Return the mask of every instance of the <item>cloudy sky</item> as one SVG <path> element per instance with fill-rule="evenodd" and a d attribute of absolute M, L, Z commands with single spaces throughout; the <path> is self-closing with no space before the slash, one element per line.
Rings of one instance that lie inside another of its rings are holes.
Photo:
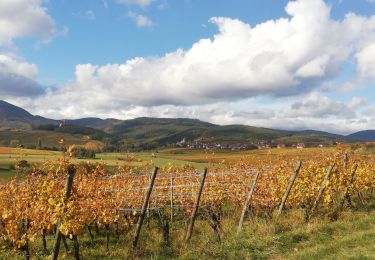
<path fill-rule="evenodd" d="M 19 105 L 33 113 L 52 118 L 76 118 L 90 116 L 127 119 L 143 116 L 164 117 L 184 117 L 195 118 L 219 124 L 243 124 L 284 129 L 312 129 L 329 131 L 344 134 L 366 129 L 375 129 L 375 0 L 262 0 L 84 0 L 80 1 L 58 0 L 0 0 L 0 99 Z"/>

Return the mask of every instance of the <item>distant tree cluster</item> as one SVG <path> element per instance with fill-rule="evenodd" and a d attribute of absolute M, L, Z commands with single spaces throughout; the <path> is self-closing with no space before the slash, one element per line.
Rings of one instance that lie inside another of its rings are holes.
<path fill-rule="evenodd" d="M 49 131 L 64 133 L 73 134 L 77 134 L 89 136 L 91 140 L 97 140 L 101 141 L 105 139 L 105 138 L 109 138 L 112 137 L 108 134 L 100 130 L 94 129 L 89 127 L 74 125 L 64 125 L 60 126 L 55 124 L 45 124 L 47 125 L 42 125 L 36 126 L 32 129 L 36 130 Z"/>
<path fill-rule="evenodd" d="M 95 151 L 87 149 L 83 147 L 73 146 L 71 146 L 68 151 L 69 155 L 70 156 L 75 158 L 84 159 L 92 159 L 96 157 Z"/>

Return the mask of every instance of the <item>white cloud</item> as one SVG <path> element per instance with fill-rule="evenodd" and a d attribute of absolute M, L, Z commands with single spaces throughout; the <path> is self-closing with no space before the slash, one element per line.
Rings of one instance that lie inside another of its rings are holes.
<path fill-rule="evenodd" d="M 152 0 L 117 0 L 117 2 L 121 4 L 132 5 L 136 5 L 141 7 L 145 7 L 149 5 L 154 1 Z"/>
<path fill-rule="evenodd" d="M 21 60 L 20 60 L 15 57 L 8 56 L 4 54 L 0 54 L 0 69 L 3 73 L 12 74 L 17 74 L 30 78 L 35 78 L 38 72 L 37 66 L 34 64 L 30 64 Z"/>
<path fill-rule="evenodd" d="M 344 102 L 336 101 L 332 100 L 325 96 L 317 92 L 313 92 L 304 97 L 292 104 L 291 108 L 285 111 L 288 117 L 305 117 L 324 118 L 332 116 L 339 118 L 351 118 L 355 117 L 357 109 L 358 108 L 366 104 L 365 100 L 359 97 L 354 97 L 348 102 Z"/>
<path fill-rule="evenodd" d="M 361 77 L 369 79 L 375 79 L 375 41 L 362 49 L 356 56 L 356 57 L 358 61 L 358 69 Z"/>
<path fill-rule="evenodd" d="M 209 20 L 218 27 L 219 32 L 211 39 L 200 39 L 188 50 L 180 49 L 160 57 L 138 57 L 127 61 L 122 64 L 109 64 L 104 66 L 86 65 L 76 65 L 76 81 L 66 85 L 52 95 L 64 92 L 81 100 L 81 93 L 95 93 L 104 97 L 103 101 L 95 99 L 96 107 L 107 106 L 107 101 L 111 104 L 150 106 L 171 104 L 178 105 L 192 105 L 237 100 L 261 95 L 288 96 L 319 89 L 323 84 L 335 79 L 340 75 L 342 63 L 347 61 L 359 47 L 356 46 L 373 31 L 375 27 L 370 19 L 352 14 L 347 15 L 343 20 L 337 21 L 330 18 L 330 9 L 322 0 L 300 0 L 287 3 L 286 10 L 291 18 L 266 21 L 253 27 L 237 19 L 218 17 Z M 134 13 L 128 13 L 135 19 L 139 16 Z M 147 25 L 146 21 L 139 25 Z"/>
<path fill-rule="evenodd" d="M 153 27 L 154 24 L 153 23 L 151 19 L 146 16 L 134 13 L 134 12 L 129 11 L 128 14 L 129 17 L 133 19 L 138 27 Z"/>
<path fill-rule="evenodd" d="M 13 39 L 26 36 L 36 36 L 42 38 L 45 42 L 55 36 L 56 32 L 54 20 L 48 15 L 46 10 L 42 5 L 44 1 L 42 0 L 0 0 L 0 44 L 11 44 Z"/>
<path fill-rule="evenodd" d="M 14 53 L 16 49 L 13 45 L 13 40 L 17 38 L 26 37 L 36 37 L 40 39 L 44 42 L 47 42 L 56 36 L 67 31 L 66 27 L 61 33 L 56 30 L 54 20 L 48 15 L 47 11 L 43 6 L 44 0 L 0 0 L 0 47 L 6 47 L 0 50 L 0 94 L 1 98 L 35 96 L 43 94 L 45 90 L 36 80 L 38 70 L 36 65 L 28 63 Z M 14 51 L 12 52 L 3 51 L 6 49 Z"/>
<path fill-rule="evenodd" d="M 32 96 L 40 95 L 44 93 L 44 88 L 39 85 L 36 81 L 35 78 L 38 72 L 37 66 L 26 62 L 17 57 L 13 56 L 10 54 L 5 55 L 0 53 L 0 95 L 2 98 L 16 96 L 16 97 L 23 96 L 29 97 Z"/>
<path fill-rule="evenodd" d="M 341 65 L 353 59 L 361 77 L 373 77 L 373 51 L 372 47 L 375 27 L 374 17 L 363 17 L 350 13 L 341 20 L 334 20 L 330 15 L 330 7 L 321 0 L 298 0 L 289 2 L 285 8 L 290 17 L 271 20 L 252 26 L 240 20 L 221 17 L 215 17 L 209 20 L 218 27 L 218 33 L 210 39 L 200 39 L 187 50 L 179 49 L 159 57 L 136 57 L 121 64 L 109 64 L 102 66 L 90 64 L 80 64 L 76 66 L 76 79 L 57 89 L 51 90 L 44 96 L 30 103 L 50 108 L 48 111 L 36 110 L 39 114 L 58 117 L 94 116 L 128 118 L 140 116 L 179 116 L 196 117 L 216 123 L 242 123 L 267 127 L 310 128 L 346 132 L 363 127 L 375 129 L 374 118 L 361 112 L 366 107 L 364 100 L 356 97 L 349 101 L 335 101 L 316 93 L 323 87 L 337 79 L 341 74 Z M 273 104 L 257 106 L 248 102 L 259 96 L 271 97 Z M 128 13 L 135 21 L 139 14 Z M 129 4 L 137 1 L 121 1 Z M 143 7 L 152 2 L 145 1 Z"/>
<path fill-rule="evenodd" d="M 56 118 L 75 118 L 89 116 L 95 116 L 103 118 L 115 118 L 128 119 L 145 116 L 173 118 L 181 117 L 188 118 L 198 118 L 202 120 L 218 124 L 241 124 L 271 128 L 291 130 L 301 130 L 312 129 L 344 134 L 366 129 L 375 129 L 375 105 L 369 105 L 361 98 L 355 97 L 346 101 L 339 101 L 333 100 L 316 92 L 309 94 L 275 100 L 272 106 L 263 103 L 256 98 L 251 98 L 239 101 L 231 102 L 224 101 L 210 104 L 186 106 L 170 105 L 152 106 L 148 107 L 136 105 L 123 106 L 117 102 L 110 103 L 113 99 L 99 93 L 81 93 L 85 96 L 83 101 L 74 96 L 67 96 L 74 99 L 68 104 L 57 103 L 57 109 L 45 109 L 46 107 L 51 108 L 50 103 L 40 103 L 28 102 L 24 99 L 13 99 L 12 101 L 20 105 L 28 107 L 34 113 Z M 99 107 L 95 105 L 94 100 L 107 104 Z M 79 110 L 74 106 L 74 102 L 82 102 Z M 55 94 L 53 102 L 58 102 L 60 99 Z M 301 102 L 299 109 L 295 109 L 296 104 Z M 58 92 L 62 97 L 66 93 Z M 84 68 L 88 70 L 93 68 Z"/>

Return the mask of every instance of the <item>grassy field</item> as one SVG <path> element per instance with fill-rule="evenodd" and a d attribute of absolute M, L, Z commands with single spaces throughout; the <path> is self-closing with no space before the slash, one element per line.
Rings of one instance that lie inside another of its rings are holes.
<path fill-rule="evenodd" d="M 156 155 L 161 158 L 162 158 L 202 163 L 220 163 L 224 161 L 229 162 L 237 160 L 245 156 L 249 156 L 255 159 L 269 158 L 271 160 L 277 158 L 278 155 L 282 155 L 287 158 L 300 159 L 302 160 L 318 152 L 332 152 L 335 148 L 328 147 L 330 148 L 313 148 L 299 149 L 291 148 L 275 149 L 277 148 L 269 149 L 256 150 L 242 151 L 230 151 L 220 150 L 214 151 L 194 150 L 174 149 L 164 150 Z"/>
<path fill-rule="evenodd" d="M 240 159 L 246 156 L 252 157 L 254 160 L 267 158 L 269 161 L 276 160 L 278 155 L 282 155 L 283 158 L 298 159 L 302 160 L 310 157 L 312 154 L 333 152 L 335 148 L 328 147 L 326 148 L 315 148 L 297 149 L 291 148 L 242 151 L 224 151 L 220 150 L 216 151 L 194 150 L 184 149 L 165 149 L 155 152 L 140 152 L 131 154 L 137 158 L 137 161 L 130 161 L 122 160 L 129 154 L 125 153 L 97 153 L 95 159 L 70 159 L 74 163 L 86 162 L 89 161 L 95 163 L 103 162 L 109 167 L 116 167 L 122 165 L 138 166 L 151 161 L 155 165 L 160 167 L 170 164 L 180 165 L 188 163 L 192 165 L 198 169 L 202 169 L 208 165 L 225 162 L 232 162 Z M 16 174 L 9 168 L 20 160 L 26 160 L 32 164 L 39 164 L 49 160 L 53 161 L 62 157 L 62 152 L 14 148 L 0 147 L 0 179 L 8 179 Z"/>
<path fill-rule="evenodd" d="M 192 160 L 177 157 L 173 159 L 173 154 L 167 152 L 165 153 L 140 152 L 134 154 L 138 159 L 138 161 L 126 161 L 122 159 L 126 157 L 127 153 L 101 153 L 97 154 L 95 159 L 71 159 L 72 163 L 88 162 L 97 163 L 104 162 L 109 167 L 114 167 L 126 164 L 127 165 L 137 166 L 152 161 L 157 166 L 164 166 L 170 163 L 178 165 L 189 163 L 196 167 L 197 169 L 201 169 L 208 165 L 206 161 L 202 162 L 194 162 L 193 158 Z M 8 179 L 15 176 L 15 171 L 11 169 L 11 165 L 14 165 L 17 161 L 24 160 L 28 161 L 32 165 L 44 163 L 49 160 L 54 161 L 63 156 L 62 152 L 26 149 L 14 148 L 0 147 L 0 179 Z"/>
<path fill-rule="evenodd" d="M 269 158 L 270 160 L 277 159 L 277 155 L 281 155 L 295 159 L 303 159 L 319 152 L 332 152 L 334 148 L 312 148 L 300 149 L 287 148 L 283 149 L 273 149 L 242 151 L 210 151 L 198 150 L 176 149 L 167 149 L 156 152 L 141 152 L 132 154 L 139 160 L 135 161 L 127 161 L 122 159 L 126 157 L 127 153 L 98 153 L 95 159 L 70 159 L 74 163 L 86 162 L 89 161 L 95 163 L 103 162 L 109 167 L 115 167 L 123 164 L 134 166 L 141 165 L 145 163 L 150 162 L 159 167 L 167 165 L 171 163 L 178 165 L 189 163 L 198 169 L 202 169 L 211 163 L 218 163 L 235 161 L 245 156 L 249 156 L 255 159 Z M 54 161 L 62 157 L 62 152 L 26 149 L 16 148 L 0 147 L 0 179 L 8 179 L 16 174 L 9 168 L 18 161 L 25 160 L 32 164 L 38 164 L 46 162 L 48 160 Z"/>
<path fill-rule="evenodd" d="M 86 259 L 199 259 L 375 259 L 375 215 L 374 211 L 345 212 L 337 222 L 331 222 L 318 216 L 309 224 L 304 223 L 301 211 L 291 211 L 281 217 L 270 221 L 258 218 L 251 221 L 246 221 L 244 228 L 238 236 L 235 232 L 237 222 L 235 218 L 227 219 L 222 222 L 223 236 L 221 243 L 216 238 L 214 233 L 204 220 L 197 220 L 193 237 L 189 244 L 184 243 L 185 230 L 183 222 L 173 222 L 170 227 L 171 244 L 167 246 L 163 241 L 162 234 L 155 221 L 151 221 L 143 230 L 137 251 L 131 250 L 132 232 L 124 233 L 117 239 L 112 229 L 110 236 L 109 250 L 106 249 L 105 243 L 104 229 L 100 234 L 95 236 L 93 244 L 90 240 L 88 234 L 79 236 L 80 254 Z M 0 251 L 0 259 L 23 259 L 22 253 L 14 251 Z M 41 242 L 40 238 L 30 250 L 36 259 L 50 259 L 41 253 Z M 67 253 L 61 245 L 61 253 L 62 259 L 74 259 L 72 252 Z M 48 250 L 52 248 L 53 241 L 52 237 L 48 237 Z M 71 241 L 68 241 L 70 249 L 72 249 Z"/>
<path fill-rule="evenodd" d="M 0 131 L 0 146 L 8 144 L 13 141 L 17 141 L 23 145 L 37 145 L 39 137 L 43 146 L 56 147 L 60 147 L 59 141 L 64 138 L 66 145 L 70 145 L 74 144 L 79 145 L 83 145 L 89 143 L 98 147 L 102 147 L 104 144 L 96 140 L 92 140 L 87 136 L 75 134 L 75 135 L 71 134 L 51 131 L 40 131 L 34 130 L 36 131 Z"/>

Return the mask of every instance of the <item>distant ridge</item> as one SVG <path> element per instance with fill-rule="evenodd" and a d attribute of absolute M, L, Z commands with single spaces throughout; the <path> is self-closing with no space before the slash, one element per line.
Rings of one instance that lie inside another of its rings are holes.
<path fill-rule="evenodd" d="M 345 136 L 337 134 L 314 130 L 292 131 L 272 129 L 242 125 L 218 125 L 202 121 L 197 119 L 179 118 L 160 118 L 142 117 L 129 120 L 107 119 L 102 119 L 94 117 L 83 118 L 71 120 L 65 120 L 66 127 L 62 129 L 58 129 L 57 127 L 61 121 L 49 119 L 39 116 L 34 116 L 27 111 L 4 101 L 0 101 L 0 131 L 15 130 L 31 131 L 34 129 L 46 131 L 55 131 L 75 134 L 88 135 L 99 140 L 116 145 L 122 144 L 125 147 L 153 148 L 175 143 L 185 138 L 189 140 L 195 140 L 203 142 L 233 142 L 244 141 L 248 142 L 259 141 L 265 141 L 275 143 L 293 144 L 297 142 L 304 142 L 314 144 L 331 144 L 337 141 L 375 141 L 375 130 L 370 130 L 362 131 Z"/>
<path fill-rule="evenodd" d="M 360 141 L 375 142 L 375 130 L 363 130 L 365 131 L 360 131 L 346 136 L 347 139 L 355 141 Z"/>
<path fill-rule="evenodd" d="M 33 126 L 37 125 L 46 124 L 57 124 L 57 121 L 39 116 L 35 116 L 31 114 L 27 111 L 21 108 L 4 101 L 0 100 L 0 130 L 18 129 L 23 130 L 30 130 Z"/>

